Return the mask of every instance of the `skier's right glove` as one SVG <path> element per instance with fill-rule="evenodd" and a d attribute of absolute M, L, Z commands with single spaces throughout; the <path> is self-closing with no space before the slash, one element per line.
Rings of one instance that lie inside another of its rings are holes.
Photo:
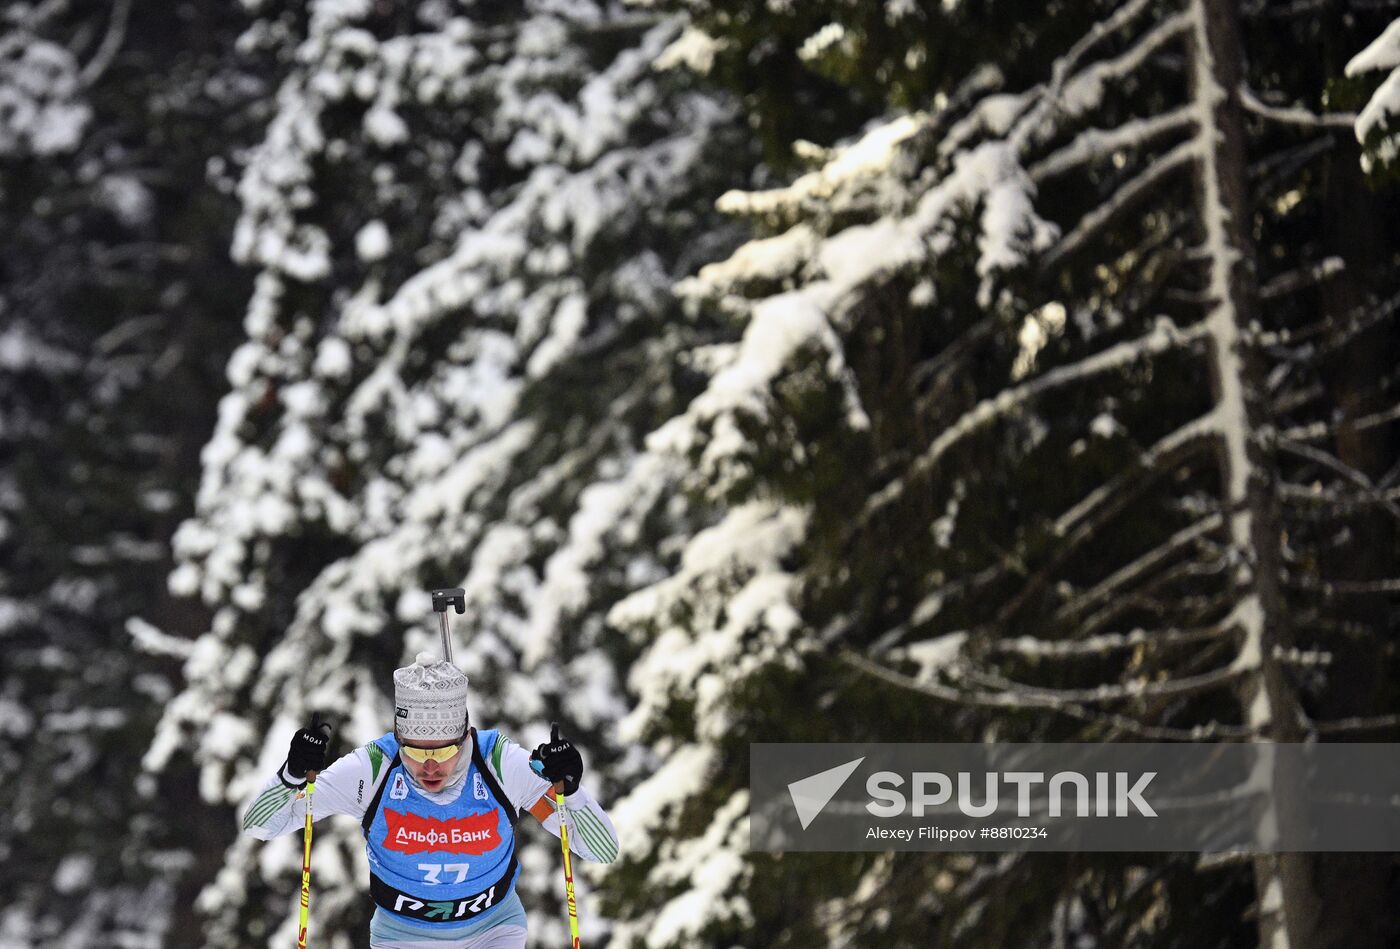
<path fill-rule="evenodd" d="M 308 772 L 323 770 L 331 733 L 331 727 L 328 723 L 321 721 L 319 715 L 313 715 L 312 726 L 297 731 L 291 742 L 285 770 L 290 777 L 304 783 Z"/>
<path fill-rule="evenodd" d="M 568 739 L 561 738 L 558 723 L 552 723 L 550 741 L 539 745 L 531 754 L 531 766 L 534 771 L 552 783 L 562 784 L 565 796 L 573 794 L 578 788 L 583 769 L 581 754 Z"/>

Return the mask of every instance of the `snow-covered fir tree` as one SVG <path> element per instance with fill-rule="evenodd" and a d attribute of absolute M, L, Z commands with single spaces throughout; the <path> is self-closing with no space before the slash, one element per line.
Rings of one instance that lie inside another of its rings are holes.
<path fill-rule="evenodd" d="M 141 775 L 140 762 L 163 703 L 173 694 L 179 663 L 136 646 L 153 621 L 170 627 L 198 620 L 164 593 L 173 529 L 192 510 L 197 454 L 212 421 L 219 369 L 231 350 L 230 322 L 245 282 L 228 263 L 224 236 L 234 220 L 232 199 L 205 185 L 206 160 L 237 143 L 240 110 L 258 83 L 224 69 L 235 20 L 220 3 L 186 3 L 186 16 L 171 23 L 165 3 L 119 0 L 109 3 L 9 3 L 0 12 L 0 227 L 6 238 L 0 261 L 0 662 L 0 763 L 7 804 L 0 834 L 5 899 L 0 908 L 0 943 L 8 947 L 159 946 L 182 918 L 189 869 L 203 859 L 203 833 L 168 820 L 173 809 L 199 820 L 205 813 L 186 795 L 187 769 L 174 769 L 162 779 Z"/>
<path fill-rule="evenodd" d="M 955 945 L 1200 944 L 1255 939 L 1271 947 L 1386 943 L 1387 857 L 1266 857 L 1242 861 L 1010 855 L 937 859 L 762 857 L 746 853 L 747 742 L 789 740 L 1299 740 L 1392 735 L 1397 721 L 1393 650 L 1396 528 L 1394 195 L 1368 193 L 1352 146 L 1344 63 L 1376 33 L 1375 13 L 1345 5 L 1242 6 L 1222 0 L 1069 4 L 1052 27 L 1018 4 L 775 5 L 743 18 L 729 4 L 690 3 L 692 45 L 723 80 L 762 89 L 750 66 L 786 77 L 803 65 L 867 102 L 872 73 L 895 109 L 837 148 L 793 142 L 813 168 L 784 188 L 726 194 L 720 206 L 751 221 L 758 237 L 681 287 L 695 310 L 744 320 L 742 342 L 708 352 L 708 389 L 647 441 L 654 453 L 688 461 L 691 490 L 730 506 L 725 521 L 688 542 L 679 571 L 619 603 L 610 618 L 648 645 L 629 678 L 640 699 L 624 734 L 649 743 L 668 763 L 617 810 L 620 821 L 645 826 L 651 848 L 630 852 L 613 876 L 628 898 L 621 930 L 647 946 L 745 943 L 927 945 L 930 930 Z M 800 137 L 802 116 L 770 114 L 758 92 L 746 100 L 779 143 Z M 1365 65 L 1393 66 L 1385 45 Z"/>
<path fill-rule="evenodd" d="M 422 649 L 439 648 L 426 588 L 462 585 L 468 611 L 453 617 L 457 663 L 472 677 L 471 717 L 531 747 L 557 719 L 589 756 L 592 786 L 606 802 L 620 785 L 609 776 L 649 769 L 650 761 L 625 754 L 613 731 L 627 704 L 620 670 L 637 649 L 603 622 L 614 601 L 668 571 L 696 515 L 673 492 L 681 462 L 645 454 L 641 438 L 689 401 L 703 375 L 678 356 L 731 331 L 726 323 L 683 319 L 670 289 L 678 279 L 733 248 L 738 230 L 712 208 L 722 186 L 746 177 L 750 151 L 723 96 L 688 90 L 685 75 L 655 65 L 680 31 L 673 19 L 592 2 L 381 4 L 324 0 L 312 4 L 259 2 L 242 48 L 266 51 L 288 67 L 263 141 L 245 157 L 233 254 L 257 273 L 215 432 L 205 449 L 197 514 L 177 531 L 173 591 L 198 597 L 214 614 L 185 666 L 186 688 L 171 701 L 146 763 L 155 774 L 193 748 L 205 801 L 236 806 L 282 761 L 291 733 L 317 709 L 337 723 L 337 753 L 384 733 L 392 719 L 390 672 Z M 300 850 L 294 838 L 265 843 L 235 840 L 200 902 L 202 946 L 232 946 L 293 938 Z M 371 913 L 359 827 L 328 822 L 317 834 L 312 929 L 320 945 L 359 945 Z M 563 933 L 557 844 L 527 840 L 522 887 L 536 933 Z M 605 908 L 582 890 L 585 924 L 601 939 Z"/>
<path fill-rule="evenodd" d="M 238 839 L 234 809 L 280 763 L 293 730 L 319 710 L 336 722 L 335 755 L 388 729 L 390 670 L 438 643 L 426 588 L 463 585 L 469 610 L 454 619 L 457 661 L 472 675 L 472 719 L 533 745 L 556 719 L 587 753 L 591 784 L 616 817 L 624 854 L 580 888 L 587 946 L 1385 946 L 1397 942 L 1391 856 L 750 854 L 747 847 L 750 741 L 1383 740 L 1395 738 L 1400 447 L 1396 171 L 1400 38 L 1388 0 L 989 0 L 407 0 L 25 0 L 0 15 L 0 644 L 0 762 L 11 804 L 0 830 L 0 946 L 290 945 L 300 841 Z M 318 826 L 312 904 L 316 945 L 361 945 L 371 909 L 358 827 Z M 556 841 L 528 830 L 523 886 L 535 942 L 564 940 Z"/>

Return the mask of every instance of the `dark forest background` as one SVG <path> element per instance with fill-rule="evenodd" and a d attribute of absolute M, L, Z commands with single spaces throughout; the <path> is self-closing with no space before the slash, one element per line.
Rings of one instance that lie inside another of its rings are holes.
<path fill-rule="evenodd" d="M 236 838 L 236 815 L 314 708 L 333 716 L 340 752 L 387 729 L 389 673 L 437 637 L 424 589 L 463 585 L 469 609 L 455 627 L 475 717 L 533 744 L 557 718 L 588 752 L 591 784 L 622 830 L 622 860 L 585 876 L 584 943 L 626 946 L 1162 946 L 1379 947 L 1400 945 L 1400 869 L 1393 855 L 975 854 L 762 855 L 746 847 L 750 741 L 1395 741 L 1400 724 L 1400 328 L 1400 193 L 1395 172 L 1400 99 L 1400 7 L 1388 0 L 744 0 L 314 0 L 38 0 L 0 8 L 0 792 L 0 947 L 290 945 L 300 837 L 265 845 Z M 370 907 L 357 827 L 318 832 L 311 932 L 318 945 L 364 945 Z M 537 941 L 562 941 L 555 852 L 535 835 L 522 887 Z"/>

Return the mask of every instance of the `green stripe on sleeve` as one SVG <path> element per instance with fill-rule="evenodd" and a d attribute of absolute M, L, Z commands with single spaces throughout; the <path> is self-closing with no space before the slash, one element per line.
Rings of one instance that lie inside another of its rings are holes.
<path fill-rule="evenodd" d="M 279 787 L 275 787 L 270 789 L 258 798 L 250 808 L 245 817 L 243 825 L 244 829 L 255 826 L 262 826 L 264 822 L 283 807 L 294 792 L 290 789 Z"/>
<path fill-rule="evenodd" d="M 596 837 L 596 833 L 592 831 L 581 821 L 574 819 L 571 823 L 571 832 L 583 841 L 588 847 L 592 854 L 608 862 L 605 857 L 606 851 L 600 844 Z"/>
<path fill-rule="evenodd" d="M 616 859 L 618 852 L 617 846 L 601 821 L 587 809 L 581 809 L 569 813 L 577 818 L 575 824 L 581 829 L 590 829 L 593 833 L 585 833 L 585 839 L 598 856 L 602 857 L 607 862 L 611 862 Z"/>
<path fill-rule="evenodd" d="M 504 781 L 504 777 L 502 769 L 502 753 L 504 747 L 510 740 L 498 734 L 492 752 L 491 759 L 491 763 L 499 781 Z"/>
<path fill-rule="evenodd" d="M 290 789 L 282 788 L 268 800 L 259 804 L 256 816 L 257 822 L 260 824 L 285 807 L 288 802 L 293 798 L 296 792 Z"/>
<path fill-rule="evenodd" d="M 602 839 L 603 848 L 607 852 L 609 861 L 617 858 L 619 851 L 618 842 L 599 818 L 590 811 L 584 809 L 583 813 L 587 822 L 594 826 Z"/>
<path fill-rule="evenodd" d="M 289 789 L 283 789 L 281 794 L 265 803 L 260 803 L 257 812 L 250 815 L 253 819 L 256 826 L 261 826 L 271 817 L 283 809 L 295 793 Z"/>
<path fill-rule="evenodd" d="M 280 791 L 285 789 L 277 787 L 273 787 L 266 790 L 263 794 L 259 796 L 249 808 L 245 816 L 244 827 L 251 826 L 253 822 L 253 817 L 273 799 L 277 797 Z"/>

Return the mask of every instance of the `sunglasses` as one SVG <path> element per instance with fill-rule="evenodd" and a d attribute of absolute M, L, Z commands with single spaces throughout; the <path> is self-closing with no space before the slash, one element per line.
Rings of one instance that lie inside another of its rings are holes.
<path fill-rule="evenodd" d="M 404 744 L 400 744 L 400 750 L 404 756 L 419 763 L 430 761 L 443 762 L 458 754 L 461 749 L 461 742 L 438 748 L 421 748 Z"/>

